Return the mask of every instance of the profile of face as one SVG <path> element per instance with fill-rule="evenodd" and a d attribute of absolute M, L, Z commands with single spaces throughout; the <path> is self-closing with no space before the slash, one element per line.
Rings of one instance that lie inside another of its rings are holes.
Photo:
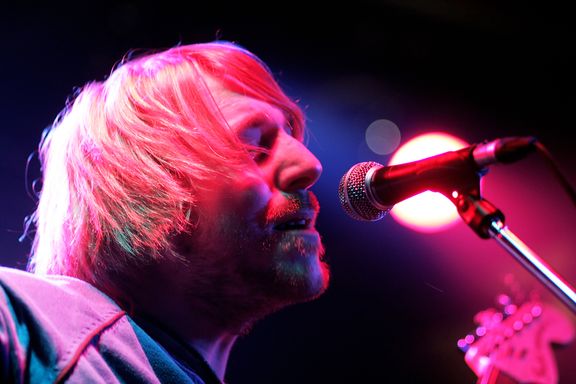
<path fill-rule="evenodd" d="M 222 321 L 257 319 L 289 304 L 311 300 L 324 292 L 329 282 L 329 268 L 323 260 L 324 251 L 320 236 L 315 227 L 319 206 L 317 199 L 308 189 L 316 182 L 322 171 L 320 162 L 299 139 L 292 136 L 287 118 L 282 110 L 263 101 L 225 90 L 216 82 L 210 82 L 209 86 L 227 123 L 245 144 L 264 149 L 265 153 L 256 152 L 244 171 L 229 179 L 215 178 L 199 189 L 196 210 L 198 223 L 187 241 L 185 255 L 188 259 L 187 285 L 191 300 L 205 300 L 202 304 L 225 317 Z"/>

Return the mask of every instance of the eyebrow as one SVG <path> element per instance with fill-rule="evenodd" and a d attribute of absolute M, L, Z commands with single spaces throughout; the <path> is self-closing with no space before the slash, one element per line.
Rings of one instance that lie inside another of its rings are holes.
<path fill-rule="evenodd" d="M 261 112 L 254 113 L 256 114 L 250 113 L 243 117 L 240 121 L 236 123 L 234 129 L 241 130 L 248 127 L 266 124 L 270 124 L 271 120 L 265 113 Z"/>

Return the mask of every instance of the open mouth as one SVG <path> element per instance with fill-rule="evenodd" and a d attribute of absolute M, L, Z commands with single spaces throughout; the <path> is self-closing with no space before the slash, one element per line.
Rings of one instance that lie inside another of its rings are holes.
<path fill-rule="evenodd" d="M 279 224 L 275 226 L 274 227 L 275 230 L 283 231 L 292 230 L 301 230 L 310 228 L 311 224 L 311 220 L 309 219 L 302 218 L 300 219 L 295 219 L 284 222 Z"/>

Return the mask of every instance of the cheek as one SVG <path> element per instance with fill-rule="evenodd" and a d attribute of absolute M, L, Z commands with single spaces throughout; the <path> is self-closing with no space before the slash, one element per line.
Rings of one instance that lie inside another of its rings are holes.
<path fill-rule="evenodd" d="M 197 235 L 199 240 L 204 242 L 203 247 L 213 246 L 217 248 L 222 247 L 227 247 L 232 243 L 237 247 L 242 245 L 241 243 L 255 234 L 261 235 L 265 225 L 266 212 L 273 195 L 267 184 L 261 179 L 245 175 L 240 175 L 231 182 L 212 186 L 199 195 L 197 209 L 199 220 Z"/>
<path fill-rule="evenodd" d="M 273 194 L 268 185 L 262 179 L 251 177 L 246 177 L 242 180 L 229 187 L 225 193 L 227 197 L 223 203 L 228 211 L 224 213 L 250 220 L 255 218 L 264 223 L 264 215 Z"/>

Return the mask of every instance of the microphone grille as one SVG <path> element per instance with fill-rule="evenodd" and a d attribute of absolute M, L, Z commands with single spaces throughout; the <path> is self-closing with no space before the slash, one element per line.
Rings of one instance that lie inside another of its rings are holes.
<path fill-rule="evenodd" d="M 366 188 L 366 175 L 371 168 L 376 167 L 382 167 L 382 165 L 376 162 L 363 162 L 355 165 L 342 177 L 338 189 L 338 193 L 340 202 L 344 210 L 348 215 L 357 220 L 374 221 L 382 219 L 387 214 L 389 210 L 382 210 L 375 207 L 370 200 Z"/>

